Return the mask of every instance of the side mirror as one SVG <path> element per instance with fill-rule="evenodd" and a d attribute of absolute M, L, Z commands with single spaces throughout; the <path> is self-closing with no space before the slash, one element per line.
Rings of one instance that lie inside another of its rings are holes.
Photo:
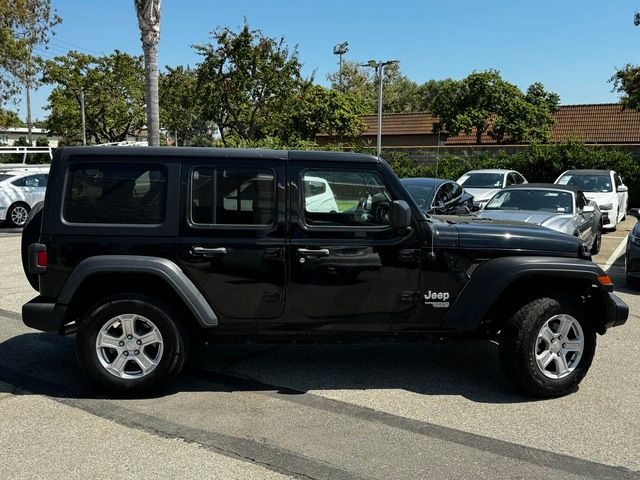
<path fill-rule="evenodd" d="M 592 213 L 595 211 L 595 207 L 592 205 L 587 205 L 583 207 L 583 213 Z"/>
<path fill-rule="evenodd" d="M 628 210 L 627 214 L 632 216 L 639 220 L 640 220 L 640 208 L 632 208 Z"/>
<path fill-rule="evenodd" d="M 396 200 L 391 203 L 389 215 L 390 227 L 394 229 L 400 229 L 408 227 L 411 225 L 411 211 L 409 206 L 406 201 L 402 200 Z"/>
<path fill-rule="evenodd" d="M 617 187 L 617 192 L 622 193 L 623 193 L 628 191 L 628 187 L 624 185 L 621 185 Z"/>

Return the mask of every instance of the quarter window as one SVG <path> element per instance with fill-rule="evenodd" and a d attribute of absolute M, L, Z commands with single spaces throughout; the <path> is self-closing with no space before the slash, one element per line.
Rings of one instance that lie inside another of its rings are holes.
<path fill-rule="evenodd" d="M 167 172 L 165 167 L 160 165 L 128 164 L 117 163 L 105 164 L 96 164 L 74 165 L 69 170 L 63 208 L 63 216 L 66 221 L 73 223 L 108 224 L 160 224 L 165 220 Z"/>
<path fill-rule="evenodd" d="M 304 217 L 307 224 L 311 226 L 385 226 L 389 224 L 389 211 L 391 196 L 380 178 L 375 172 L 326 170 L 306 170 L 303 175 L 302 181 L 303 187 Z"/>
<path fill-rule="evenodd" d="M 232 168 L 218 167 L 197 167 L 192 170 L 191 179 L 191 223 L 198 225 L 269 225 L 275 222 L 275 177 L 272 170 L 247 167 L 236 167 Z"/>

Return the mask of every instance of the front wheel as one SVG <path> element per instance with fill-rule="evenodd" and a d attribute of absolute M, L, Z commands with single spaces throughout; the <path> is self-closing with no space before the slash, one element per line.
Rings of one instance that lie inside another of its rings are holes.
<path fill-rule="evenodd" d="M 524 305 L 506 322 L 499 338 L 499 353 L 502 366 L 509 379 L 524 391 L 536 397 L 548 398 L 562 396 L 574 392 L 588 371 L 595 353 L 596 341 L 595 329 L 585 310 L 578 300 L 570 296 L 549 296 L 536 299 Z"/>
<path fill-rule="evenodd" d="M 27 204 L 18 203 L 13 205 L 8 209 L 6 219 L 7 223 L 11 226 L 15 228 L 23 227 L 27 221 L 30 209 Z"/>
<path fill-rule="evenodd" d="M 169 308 L 153 297 L 129 294 L 115 296 L 102 301 L 87 314 L 80 322 L 76 339 L 76 353 L 80 367 L 89 378 L 105 389 L 133 395 L 141 395 L 154 392 L 168 384 L 179 374 L 186 360 L 186 339 L 176 317 Z"/>

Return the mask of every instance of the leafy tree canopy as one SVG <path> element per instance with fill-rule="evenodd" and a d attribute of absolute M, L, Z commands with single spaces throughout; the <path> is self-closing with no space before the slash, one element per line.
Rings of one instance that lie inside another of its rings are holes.
<path fill-rule="evenodd" d="M 445 130 L 451 135 L 456 135 L 463 131 L 467 135 L 475 133 L 477 143 L 482 143 L 482 134 L 487 134 L 498 143 L 532 141 L 544 142 L 548 140 L 553 122 L 553 113 L 557 110 L 559 102 L 558 95 L 546 91 L 541 83 L 535 83 L 529 87 L 526 94 L 514 85 L 502 79 L 501 74 L 493 69 L 482 72 L 474 72 L 464 79 L 459 81 L 449 79 L 439 82 L 436 93 L 431 100 L 431 112 L 441 120 L 434 125 L 434 131 Z"/>
<path fill-rule="evenodd" d="M 0 109 L 0 127 L 4 128 L 13 127 L 23 127 L 24 124 L 15 111 L 7 110 Z"/>
<path fill-rule="evenodd" d="M 624 107 L 633 109 L 640 110 L 640 66 L 636 66 L 628 63 L 624 68 L 616 72 L 614 76 L 609 80 L 613 85 L 613 91 L 619 93 L 621 96 L 621 102 Z"/>
<path fill-rule="evenodd" d="M 144 98 L 145 90 L 142 58 L 129 55 L 116 50 L 112 55 L 96 57 L 72 51 L 65 55 L 46 62 L 43 80 L 55 86 L 48 98 L 48 109 L 51 113 L 47 120 L 47 128 L 51 134 L 61 135 L 67 144 L 80 143 L 82 136 L 81 128 L 80 91 L 84 90 L 87 139 L 97 143 L 106 143 L 126 140 L 127 136 L 136 132 L 144 125 L 145 119 Z"/>

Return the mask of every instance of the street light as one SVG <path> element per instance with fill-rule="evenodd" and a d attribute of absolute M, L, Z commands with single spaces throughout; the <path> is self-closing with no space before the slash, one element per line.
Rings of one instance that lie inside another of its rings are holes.
<path fill-rule="evenodd" d="M 382 93 L 383 81 L 384 67 L 388 65 L 401 63 L 398 61 L 400 60 L 380 61 L 371 60 L 360 66 L 369 67 L 375 69 L 378 79 L 378 103 L 377 148 L 377 156 L 381 157 L 381 152 L 382 120 Z"/>
<path fill-rule="evenodd" d="M 341 91 L 343 91 L 342 77 L 342 73 L 343 55 L 348 52 L 348 42 L 343 42 L 333 47 L 333 52 L 335 55 L 339 55 L 339 86 Z"/>

